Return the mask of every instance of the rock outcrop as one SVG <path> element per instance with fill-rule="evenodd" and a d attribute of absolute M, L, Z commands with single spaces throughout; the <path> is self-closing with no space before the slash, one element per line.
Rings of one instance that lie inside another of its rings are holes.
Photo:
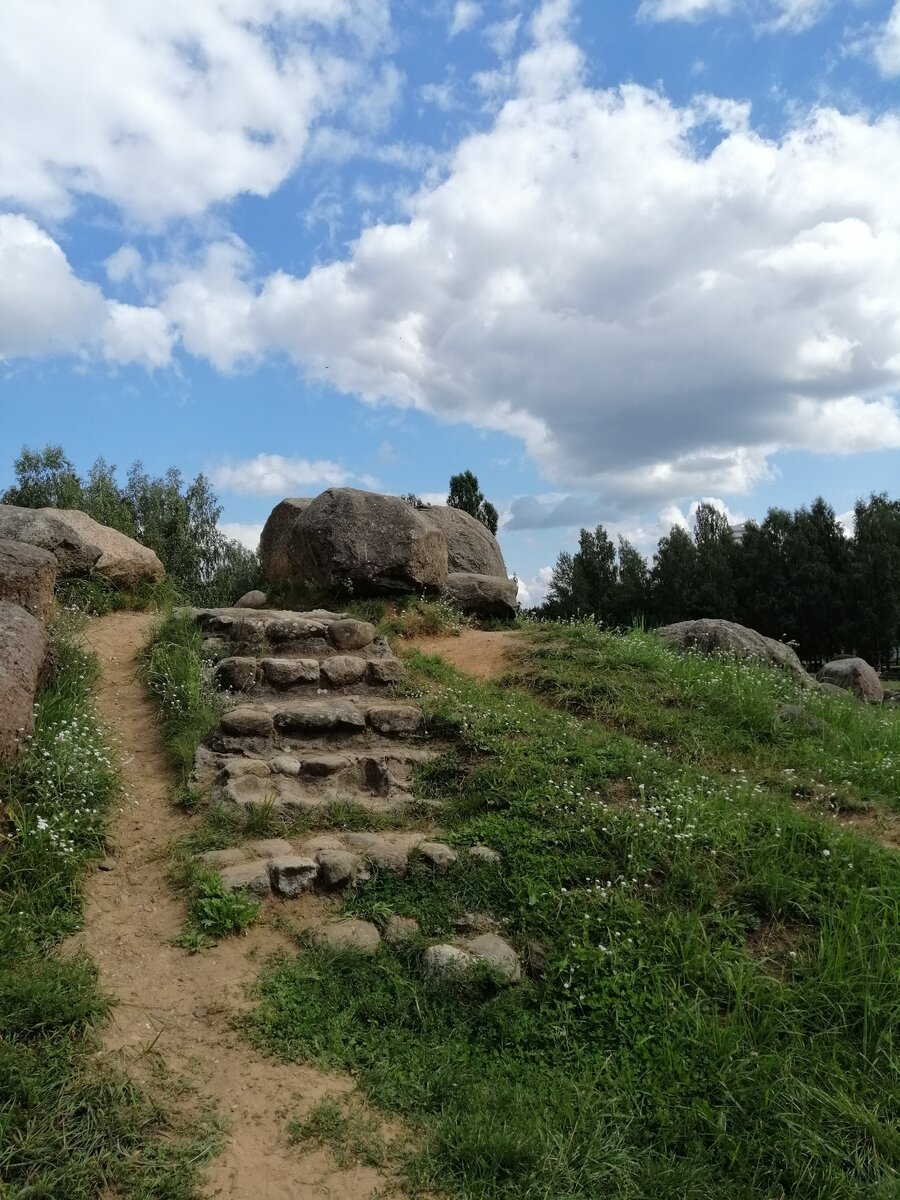
<path fill-rule="evenodd" d="M 58 566 L 55 556 L 47 551 L 26 543 L 2 539 L 0 543 L 0 599 L 18 605 L 42 622 L 46 622 L 50 614 Z"/>
<path fill-rule="evenodd" d="M 100 524 L 84 513 L 76 510 L 47 508 L 33 509 L 0 504 L 0 538 L 39 547 L 55 555 L 61 576 L 84 576 L 95 575 L 118 587 L 129 588 L 143 582 L 153 582 L 164 578 L 164 569 L 155 552 L 123 534 Z"/>
<path fill-rule="evenodd" d="M 293 525 L 297 518 L 312 502 L 312 498 L 285 498 L 274 508 L 266 522 L 261 533 L 259 550 L 261 562 L 267 579 L 272 582 L 287 583 L 293 578 L 291 556 L 291 533 Z"/>
<path fill-rule="evenodd" d="M 295 520 L 290 531 L 292 579 L 358 595 L 402 594 L 412 592 L 439 592 L 447 579 L 447 544 L 444 535 L 425 521 L 413 507 L 401 499 L 348 488 L 333 488 L 321 493 Z"/>
<path fill-rule="evenodd" d="M 681 622 L 660 628 L 657 632 L 663 640 L 675 649 L 694 649 L 706 654 L 725 654 L 744 659 L 779 666 L 807 680 L 807 674 L 793 649 L 785 644 L 764 636 L 754 630 L 730 621 L 705 618 Z"/>
<path fill-rule="evenodd" d="M 0 764 L 16 755 L 21 744 L 33 731 L 34 703 L 43 678 L 48 648 L 48 635 L 42 622 L 22 607 L 5 600 L 0 600 L 0 695 L 3 699 L 0 705 Z"/>
<path fill-rule="evenodd" d="M 503 577 L 474 574 L 454 573 L 449 575 L 443 591 L 443 596 L 463 612 L 483 617 L 507 618 L 516 614 L 518 589 L 516 581 Z"/>
<path fill-rule="evenodd" d="M 484 524 L 467 513 L 449 506 L 431 505 L 415 509 L 427 524 L 442 533 L 447 543 L 448 573 L 452 575 L 459 573 L 474 575 L 507 578 L 507 570 L 498 542 Z"/>
<path fill-rule="evenodd" d="M 851 657 L 830 662 L 824 665 L 817 674 L 817 679 L 822 683 L 843 689 L 852 693 L 862 700 L 874 703 L 882 703 L 884 699 L 884 689 L 877 673 L 863 658 Z"/>

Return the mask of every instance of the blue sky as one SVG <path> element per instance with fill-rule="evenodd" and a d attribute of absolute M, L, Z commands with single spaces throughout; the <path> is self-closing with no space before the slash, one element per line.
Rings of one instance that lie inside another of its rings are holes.
<path fill-rule="evenodd" d="M 574 545 L 579 526 L 602 522 L 648 550 L 702 498 L 715 498 L 737 519 L 824 495 L 841 514 L 872 489 L 894 491 L 900 441 L 900 0 L 336 0 L 161 0 L 124 6 L 111 0 L 9 0 L 0 57 L 0 396 L 3 408 L 0 486 L 21 446 L 61 442 L 81 469 L 97 458 L 210 473 L 224 504 L 226 529 L 250 541 L 275 502 L 338 483 L 439 497 L 453 472 L 471 467 L 504 516 L 500 539 L 509 565 L 537 601 L 559 550 Z"/>

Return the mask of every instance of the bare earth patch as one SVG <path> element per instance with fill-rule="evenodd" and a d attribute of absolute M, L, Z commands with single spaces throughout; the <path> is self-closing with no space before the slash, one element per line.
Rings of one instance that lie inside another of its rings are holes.
<path fill-rule="evenodd" d="M 302 1066 L 284 1065 L 256 1054 L 231 1027 L 231 1018 L 247 1005 L 247 991 L 268 954 L 292 947 L 286 935 L 261 922 L 246 937 L 225 939 L 212 951 L 191 956 L 170 944 L 185 916 L 165 879 L 168 843 L 191 828 L 191 820 L 170 806 L 173 780 L 152 706 L 136 676 L 138 653 L 146 639 L 151 618 L 142 613 L 117 613 L 93 621 L 86 637 L 104 672 L 96 702 L 121 761 L 128 794 L 110 832 L 115 870 L 96 872 L 88 882 L 85 930 L 79 939 L 98 966 L 102 988 L 117 1000 L 104 1039 L 104 1053 L 120 1057 L 125 1067 L 149 1089 L 160 1086 L 155 1064 L 162 1063 L 173 1078 L 186 1079 L 203 1100 L 209 1099 L 228 1124 L 224 1149 L 208 1168 L 208 1195 L 233 1200 L 365 1200 L 386 1184 L 381 1172 L 358 1164 L 338 1169 L 326 1148 L 304 1153 L 290 1146 L 285 1129 L 288 1119 L 301 1118 L 325 1096 L 353 1092 L 353 1080 Z"/>
<path fill-rule="evenodd" d="M 488 680 L 499 678 L 510 669 L 515 647 L 520 635 L 511 631 L 491 631 L 465 630 L 459 636 L 418 638 L 403 642 L 401 647 L 417 650 L 426 655 L 440 657 L 458 669 L 477 679 Z"/>

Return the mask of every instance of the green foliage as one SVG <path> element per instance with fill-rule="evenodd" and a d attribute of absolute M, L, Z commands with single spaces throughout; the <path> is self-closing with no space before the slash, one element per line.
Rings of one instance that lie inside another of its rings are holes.
<path fill-rule="evenodd" d="M 858 653 L 876 666 L 891 663 L 900 642 L 900 503 L 875 494 L 855 507 L 855 536 L 847 538 L 831 507 L 821 499 L 793 513 L 772 508 L 762 523 L 747 522 L 738 541 L 723 514 L 709 502 L 698 505 L 693 534 L 677 525 L 659 541 L 650 573 L 636 549 L 620 537 L 618 564 L 613 564 L 610 540 L 601 525 L 592 533 L 582 529 L 576 554 L 559 554 L 542 616 L 565 620 L 589 618 L 624 629 L 636 623 L 662 625 L 693 618 L 710 617 L 734 620 L 778 640 L 791 640 L 808 663 L 820 663 L 842 652 Z"/>
<path fill-rule="evenodd" d="M 384 614 L 380 623 L 380 632 L 388 637 L 411 638 L 434 636 L 457 636 L 466 628 L 471 627 L 471 619 L 462 614 L 451 604 L 443 600 L 434 601 L 411 597 L 397 604 L 393 615 Z"/>
<path fill-rule="evenodd" d="M 96 1029 L 107 1014 L 107 1001 L 100 992 L 92 964 L 83 956 L 59 956 L 57 946 L 80 926 L 84 867 L 103 855 L 107 812 L 120 799 L 120 783 L 89 697 L 97 666 L 79 647 L 76 626 L 68 615 L 53 631 L 54 675 L 37 702 L 34 736 L 21 758 L 0 770 L 0 810 L 4 815 L 4 844 L 0 859 L 0 1195 L 7 1196 L 91 1200 L 102 1195 L 132 1196 L 144 1200 L 187 1200 L 198 1195 L 197 1166 L 212 1149 L 211 1134 L 176 1126 L 160 1108 L 97 1057 Z"/>
<path fill-rule="evenodd" d="M 140 674 L 158 707 L 167 751 L 184 787 L 190 774 L 196 747 L 214 728 L 222 712 L 223 699 L 214 686 L 212 678 L 213 663 L 202 659 L 202 636 L 191 616 L 170 614 L 158 624 L 141 656 Z"/>
<path fill-rule="evenodd" d="M 310 1109 L 304 1119 L 288 1122 L 288 1133 L 291 1141 L 305 1149 L 327 1147 L 332 1153 L 338 1166 L 345 1169 L 359 1162 L 375 1168 L 383 1168 L 388 1160 L 388 1150 L 377 1121 L 373 1116 L 353 1110 L 344 1096 L 326 1096 Z"/>
<path fill-rule="evenodd" d="M 197 878 L 191 891 L 188 908 L 189 925 L 208 939 L 216 939 L 235 934 L 242 934 L 257 919 L 260 906 L 248 896 L 244 889 L 231 893 L 224 887 L 218 873 L 206 871 Z"/>
<path fill-rule="evenodd" d="M 99 522 L 133 537 L 156 552 L 165 567 L 169 582 L 190 602 L 210 606 L 224 605 L 261 584 L 262 576 L 258 555 L 222 535 L 217 524 L 222 510 L 204 474 L 187 483 L 175 467 L 159 478 L 150 477 L 138 461 L 130 468 L 124 488 L 118 484 L 115 467 L 99 457 L 82 481 L 60 446 L 48 446 L 39 452 L 25 447 L 15 463 L 16 483 L 0 497 L 0 502 L 28 507 L 78 508 Z"/>
<path fill-rule="evenodd" d="M 478 479 L 470 469 L 450 477 L 447 505 L 464 511 L 482 522 L 492 534 L 496 534 L 499 520 L 499 515 L 494 505 L 487 501 L 480 489 Z"/>
<path fill-rule="evenodd" d="M 382 948 L 374 958 L 312 948 L 268 971 L 251 1028 L 260 1042 L 286 1060 L 309 1059 L 354 1072 L 371 1098 L 422 1126 L 420 1150 L 408 1164 L 411 1187 L 478 1200 L 593 1200 L 597 1196 L 707 1200 L 867 1200 L 894 1196 L 900 1183 L 900 1086 L 896 1076 L 900 863 L 896 856 L 797 810 L 790 778 L 804 734 L 777 734 L 773 713 L 784 698 L 784 675 L 752 668 L 743 686 L 735 663 L 677 658 L 645 634 L 616 637 L 587 624 L 541 631 L 524 675 L 530 686 L 557 697 L 570 678 L 568 706 L 593 718 L 597 697 L 590 686 L 610 675 L 632 714 L 652 712 L 669 737 L 659 748 L 599 723 L 552 710 L 514 688 L 477 684 L 436 660 L 417 658 L 414 664 L 433 732 L 454 739 L 458 749 L 421 773 L 422 795 L 447 801 L 450 836 L 462 846 L 480 841 L 500 851 L 503 864 L 473 869 L 463 860 L 444 876 L 376 877 L 353 893 L 350 909 L 369 917 L 393 912 L 418 919 L 426 938 L 445 938 L 465 912 L 493 913 L 520 951 L 535 938 L 544 950 L 545 971 L 511 989 L 482 977 L 447 985 L 427 977 L 417 948 Z M 896 754 L 896 742 L 877 714 L 824 698 L 820 715 L 845 736 L 844 711 L 853 711 L 872 750 L 853 777 L 861 791 L 896 791 L 895 768 L 877 765 L 877 750 Z M 737 714 L 739 696 L 750 711 L 723 753 L 718 704 Z M 848 753 L 819 743 L 826 779 Z M 767 729 L 770 757 L 755 763 L 751 743 Z M 664 728 L 664 709 L 683 704 L 687 719 Z"/>

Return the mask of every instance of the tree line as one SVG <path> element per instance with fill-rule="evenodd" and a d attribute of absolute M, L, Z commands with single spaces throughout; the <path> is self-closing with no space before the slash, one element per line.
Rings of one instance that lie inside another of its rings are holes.
<path fill-rule="evenodd" d="M 762 522 L 748 522 L 737 537 L 721 511 L 706 502 L 698 507 L 692 532 L 676 525 L 660 540 L 650 565 L 625 537 L 614 543 L 603 526 L 580 532 L 578 551 L 559 555 L 541 615 L 557 619 L 591 618 L 611 627 L 656 626 L 699 617 L 725 618 L 747 625 L 768 636 L 793 643 L 806 663 L 823 662 L 840 653 L 858 653 L 876 666 L 890 662 L 900 641 L 900 502 L 875 493 L 856 504 L 853 536 L 848 536 L 823 498 L 793 512 L 773 507 Z"/>
<path fill-rule="evenodd" d="M 175 467 L 159 477 L 150 477 L 139 460 L 130 467 L 123 485 L 119 483 L 116 467 L 98 457 L 85 478 L 80 476 L 60 445 L 49 445 L 40 450 L 24 448 L 14 464 L 15 483 L 0 495 L 0 503 L 36 508 L 49 507 L 80 509 L 97 521 L 141 542 L 156 552 L 171 579 L 187 600 L 206 605 L 227 603 L 260 584 L 261 572 L 258 555 L 225 536 L 217 526 L 223 509 L 203 473 L 188 482 Z"/>

